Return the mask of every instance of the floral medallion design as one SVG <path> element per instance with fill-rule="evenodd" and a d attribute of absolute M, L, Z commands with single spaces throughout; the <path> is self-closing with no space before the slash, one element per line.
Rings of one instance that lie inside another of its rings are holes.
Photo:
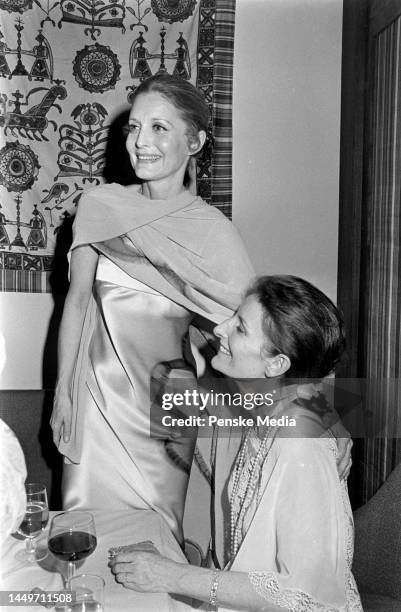
<path fill-rule="evenodd" d="M 22 192 L 31 188 L 38 175 L 40 166 L 38 160 L 38 158 L 29 146 L 20 144 L 18 140 L 15 142 L 8 142 L 0 151 L 0 183 L 9 191 Z"/>
<path fill-rule="evenodd" d="M 151 0 L 151 6 L 153 11 L 158 18 L 159 21 L 170 23 L 178 22 L 178 21 L 182 22 L 192 16 L 196 4 L 196 0 Z"/>
<path fill-rule="evenodd" d="M 117 81 L 120 77 L 121 66 L 118 61 L 117 55 L 108 47 L 95 43 L 94 45 L 86 46 L 81 50 L 77 52 L 73 65 L 73 74 L 80 87 L 92 93 L 101 93 L 114 88 Z"/>

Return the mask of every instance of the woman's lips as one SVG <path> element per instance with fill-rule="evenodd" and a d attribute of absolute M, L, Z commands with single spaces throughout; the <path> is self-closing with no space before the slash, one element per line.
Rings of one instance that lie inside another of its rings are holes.
<path fill-rule="evenodd" d="M 229 352 L 228 348 L 221 344 L 219 346 L 219 352 L 221 352 L 226 355 L 231 355 L 230 350 Z"/>
<path fill-rule="evenodd" d="M 139 162 L 154 162 L 162 158 L 160 157 L 162 156 L 152 155 L 138 155 L 137 153 L 136 157 Z"/>

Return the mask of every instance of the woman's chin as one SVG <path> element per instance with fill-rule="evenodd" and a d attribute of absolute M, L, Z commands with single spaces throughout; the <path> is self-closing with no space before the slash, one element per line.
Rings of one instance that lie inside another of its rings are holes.
<path fill-rule="evenodd" d="M 229 374 L 229 370 L 228 365 L 225 360 L 221 353 L 218 353 L 212 358 L 211 363 L 212 367 L 216 370 L 224 374 Z"/>

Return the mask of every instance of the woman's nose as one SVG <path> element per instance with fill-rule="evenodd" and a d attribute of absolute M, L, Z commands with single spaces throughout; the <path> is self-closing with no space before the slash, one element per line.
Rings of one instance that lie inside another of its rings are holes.
<path fill-rule="evenodd" d="M 224 321 L 215 327 L 213 331 L 216 337 L 220 338 L 225 337 L 228 335 L 228 331 L 230 326 L 230 322 L 233 318 L 229 318 Z"/>
<path fill-rule="evenodd" d="M 145 126 L 141 126 L 143 127 L 139 128 L 136 136 L 136 140 L 135 143 L 137 147 L 143 147 L 149 144 L 149 130 L 147 130 Z"/>
<path fill-rule="evenodd" d="M 222 337 L 221 330 L 222 324 L 218 324 L 213 330 L 214 335 L 219 338 Z"/>

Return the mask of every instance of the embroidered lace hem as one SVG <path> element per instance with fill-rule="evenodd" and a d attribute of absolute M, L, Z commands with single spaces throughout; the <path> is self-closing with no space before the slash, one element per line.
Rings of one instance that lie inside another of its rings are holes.
<path fill-rule="evenodd" d="M 336 608 L 327 606 L 322 604 L 303 591 L 294 589 L 281 589 L 278 583 L 276 576 L 273 572 L 254 572 L 248 574 L 251 583 L 258 595 L 280 607 L 282 607 L 293 612 L 345 612 L 346 608 Z"/>

